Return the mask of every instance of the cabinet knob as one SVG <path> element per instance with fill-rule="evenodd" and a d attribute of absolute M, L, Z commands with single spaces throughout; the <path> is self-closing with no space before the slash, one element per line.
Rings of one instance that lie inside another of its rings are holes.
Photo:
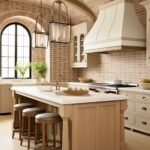
<path fill-rule="evenodd" d="M 143 125 L 147 125 L 147 122 L 143 121 L 142 123 Z"/>
<path fill-rule="evenodd" d="M 142 107 L 142 111 L 143 110 L 147 111 L 147 108 L 146 107 Z"/>
<path fill-rule="evenodd" d="M 145 99 L 147 97 L 144 96 L 141 98 Z"/>
<path fill-rule="evenodd" d="M 126 120 L 128 120 L 128 117 L 123 118 Z"/>

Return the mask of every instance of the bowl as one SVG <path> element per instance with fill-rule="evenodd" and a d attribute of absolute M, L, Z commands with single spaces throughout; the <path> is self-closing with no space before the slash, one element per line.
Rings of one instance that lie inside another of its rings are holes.
<path fill-rule="evenodd" d="M 82 77 L 78 78 L 79 82 L 84 83 L 92 83 L 94 81 L 92 79 L 88 78 L 80 78 Z"/>
<path fill-rule="evenodd" d="M 150 90 L 150 83 L 139 83 L 139 84 L 141 88 L 146 90 Z"/>
<path fill-rule="evenodd" d="M 49 92 L 53 91 L 53 86 L 43 85 L 37 85 L 38 89 L 43 92 Z"/>

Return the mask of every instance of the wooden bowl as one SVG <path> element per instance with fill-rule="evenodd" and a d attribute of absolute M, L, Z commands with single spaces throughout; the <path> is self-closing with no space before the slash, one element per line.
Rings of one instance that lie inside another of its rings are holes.
<path fill-rule="evenodd" d="M 92 79 L 88 78 L 78 78 L 79 82 L 84 83 L 92 83 L 94 81 Z"/>
<path fill-rule="evenodd" d="M 141 88 L 146 90 L 150 90 L 150 83 L 139 83 L 139 84 Z"/>

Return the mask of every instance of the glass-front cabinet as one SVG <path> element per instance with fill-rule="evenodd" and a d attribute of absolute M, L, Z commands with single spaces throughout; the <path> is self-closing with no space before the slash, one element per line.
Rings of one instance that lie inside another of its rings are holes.
<path fill-rule="evenodd" d="M 87 66 L 87 54 L 84 53 L 84 40 L 87 33 L 87 26 L 86 22 L 73 26 L 72 27 L 72 31 L 71 46 L 72 53 L 71 54 L 72 61 L 71 65 L 72 63 L 72 68 L 86 68 Z"/>

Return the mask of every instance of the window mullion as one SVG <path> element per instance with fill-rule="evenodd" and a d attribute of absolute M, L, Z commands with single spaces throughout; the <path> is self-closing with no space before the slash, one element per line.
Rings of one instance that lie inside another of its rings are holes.
<path fill-rule="evenodd" d="M 17 64 L 17 24 L 15 24 L 15 67 Z M 18 78 L 16 69 L 15 72 L 15 78 Z"/>

